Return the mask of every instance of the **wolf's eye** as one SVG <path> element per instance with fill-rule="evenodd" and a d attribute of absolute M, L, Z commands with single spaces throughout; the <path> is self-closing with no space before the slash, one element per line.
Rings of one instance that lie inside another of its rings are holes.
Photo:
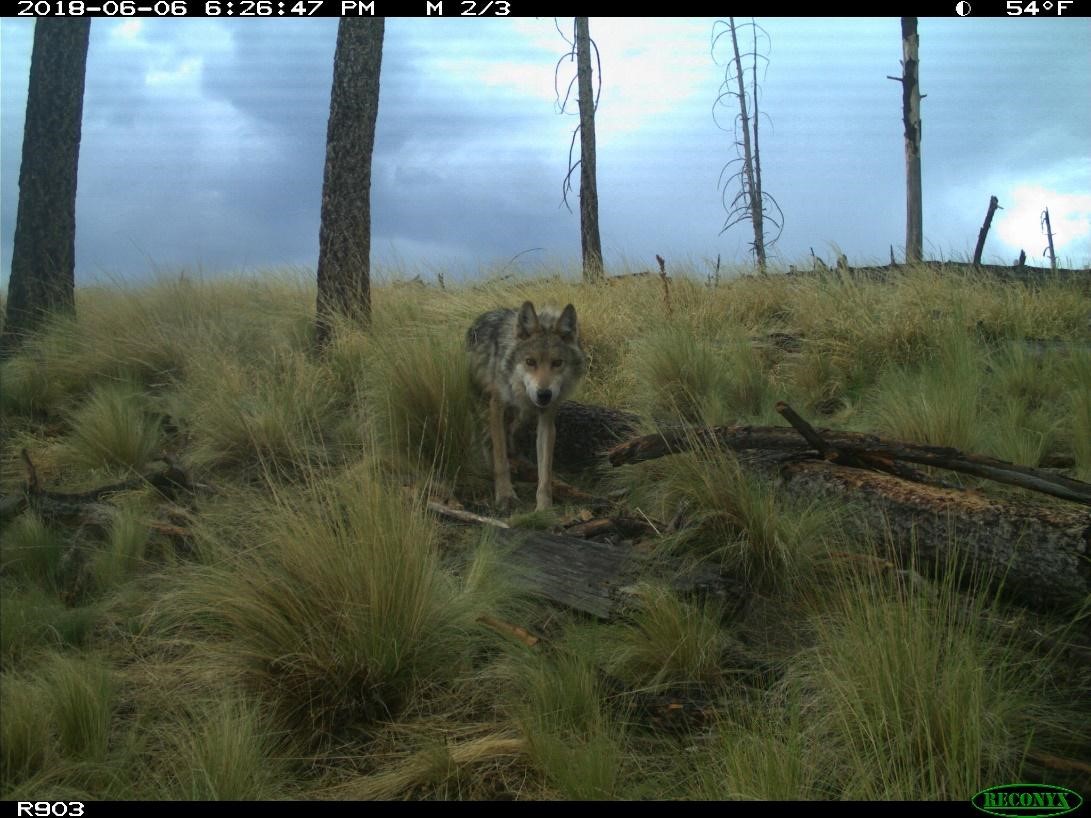
<path fill-rule="evenodd" d="M 563 367 L 564 361 L 561 359 L 555 359 L 551 362 L 553 369 L 559 369 Z"/>
<path fill-rule="evenodd" d="M 535 368 L 537 365 L 536 358 L 529 357 L 524 360 L 525 365 L 531 368 Z"/>

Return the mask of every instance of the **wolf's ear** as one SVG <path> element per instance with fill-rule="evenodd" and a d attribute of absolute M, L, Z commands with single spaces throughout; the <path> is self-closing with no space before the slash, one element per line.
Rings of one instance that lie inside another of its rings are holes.
<path fill-rule="evenodd" d="M 526 339 L 539 330 L 539 321 L 533 305 L 531 301 L 525 301 L 519 311 L 516 323 L 516 337 L 520 339 Z"/>
<path fill-rule="evenodd" d="M 564 309 L 558 319 L 557 324 L 557 331 L 565 342 L 573 342 L 578 336 L 578 325 L 576 312 L 574 306 L 570 303 Z"/>

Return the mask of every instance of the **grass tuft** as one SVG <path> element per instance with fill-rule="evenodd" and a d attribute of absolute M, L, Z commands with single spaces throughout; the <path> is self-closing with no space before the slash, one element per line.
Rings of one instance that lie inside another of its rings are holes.
<path fill-rule="evenodd" d="M 185 716 L 183 722 L 172 726 L 170 739 L 172 763 L 166 773 L 165 795 L 175 800 L 216 801 L 269 800 L 281 797 L 286 793 L 287 766 L 278 755 L 281 743 L 266 725 L 259 706 L 229 692 L 218 701 L 203 703 Z"/>
<path fill-rule="evenodd" d="M 106 466 L 117 466 L 138 470 L 153 458 L 162 445 L 161 422 L 147 411 L 146 398 L 141 388 L 131 382 L 99 385 L 87 400 L 70 415 L 71 430 L 68 440 L 69 458 L 75 465 L 90 469 Z"/>
<path fill-rule="evenodd" d="M 263 513 L 259 548 L 193 571 L 176 597 L 176 625 L 183 630 L 202 624 L 223 646 L 215 655 L 249 691 L 271 702 L 285 725 L 319 741 L 395 716 L 431 686 L 447 684 L 463 670 L 476 648 L 474 622 L 484 600 L 471 584 L 461 588 L 440 564 L 434 523 L 396 487 L 388 486 L 373 467 L 366 464 L 343 474 L 335 483 L 316 483 L 306 497 L 296 498 L 277 493 L 279 503 Z"/>

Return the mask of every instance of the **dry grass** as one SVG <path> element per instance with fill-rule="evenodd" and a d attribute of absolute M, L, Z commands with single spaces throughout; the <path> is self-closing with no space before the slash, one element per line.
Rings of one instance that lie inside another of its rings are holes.
<path fill-rule="evenodd" d="M 148 524 L 168 509 L 148 492 L 106 499 L 122 509 L 107 530 L 48 523 L 28 512 L 0 527 L 0 791 L 6 798 L 844 798 L 961 799 L 984 786 L 1028 776 L 1027 750 L 1073 753 L 1087 742 L 1088 712 L 1080 674 L 983 624 L 1008 613 L 938 577 L 924 593 L 826 566 L 828 550 L 868 549 L 843 522 L 851 510 L 787 503 L 773 486 L 744 475 L 729 452 L 708 448 L 582 480 L 599 494 L 619 482 L 631 489 L 620 510 L 670 520 L 683 505 L 687 527 L 675 537 L 642 542 L 652 565 L 680 556 L 714 558 L 759 591 L 763 605 L 739 619 L 727 605 L 678 597 L 655 576 L 636 584 L 625 620 L 595 624 L 518 596 L 504 576 L 505 554 L 487 537 L 430 520 L 419 500 L 432 487 L 471 503 L 489 494 L 480 444 L 481 410 L 468 386 L 462 347 L 465 329 L 479 312 L 524 301 L 576 305 L 590 370 L 576 398 L 652 415 L 661 421 L 779 423 L 770 406 L 783 399 L 830 425 L 964 447 L 1033 464 L 1051 456 L 1073 457 L 1075 476 L 1091 476 L 1091 358 L 1083 351 L 1028 353 L 1025 336 L 1089 343 L 1087 287 L 1046 281 L 1032 288 L 915 269 L 883 285 L 842 277 L 742 277 L 712 288 L 682 271 L 672 281 L 669 305 L 655 277 L 589 288 L 568 277 L 485 281 L 446 289 L 394 281 L 376 286 L 371 328 L 341 322 L 324 356 L 310 350 L 313 284 L 288 273 L 207 282 L 185 275 L 142 286 L 80 290 L 77 319 L 57 321 L 0 369 L 6 436 L 0 458 L 0 485 L 10 492 L 24 479 L 17 449 L 27 446 L 49 488 L 86 488 L 167 452 L 202 486 L 191 508 L 173 508 L 189 535 L 178 545 Z M 661 691 L 694 691 L 710 703 L 710 720 L 677 733 L 652 722 L 636 703 Z M 544 636 L 533 649 L 479 625 L 484 612 Z M 743 639 L 762 670 L 743 677 L 732 665 L 732 646 Z M 524 525 L 549 526 L 565 511 L 521 518 Z M 799 352 L 768 341 L 770 332 L 795 337 Z"/>

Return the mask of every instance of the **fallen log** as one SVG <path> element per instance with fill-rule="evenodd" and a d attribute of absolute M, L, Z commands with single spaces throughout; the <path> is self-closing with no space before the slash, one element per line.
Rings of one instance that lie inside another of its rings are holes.
<path fill-rule="evenodd" d="M 554 451 L 554 463 L 558 468 L 571 471 L 581 471 L 600 465 L 602 460 L 602 453 L 639 432 L 641 419 L 635 414 L 606 407 L 567 401 L 560 406 L 556 420 L 557 433 Z M 516 451 L 532 459 L 536 450 L 536 425 L 526 424 L 516 431 L 515 441 Z"/>
<path fill-rule="evenodd" d="M 0 522 L 12 518 L 30 507 L 46 518 L 107 527 L 113 516 L 113 510 L 100 502 L 106 495 L 150 487 L 154 488 L 168 499 L 174 500 L 178 491 L 192 492 L 193 487 L 187 475 L 170 460 L 164 459 L 159 466 L 142 475 L 82 492 L 61 492 L 42 489 L 36 469 L 27 452 L 24 448 L 21 453 L 27 475 L 25 487 L 21 493 L 0 497 Z"/>
<path fill-rule="evenodd" d="M 566 534 L 572 537 L 586 539 L 614 533 L 629 537 L 652 535 L 658 533 L 654 525 L 647 520 L 626 516 L 613 516 L 593 519 L 575 524 L 566 529 Z"/>
<path fill-rule="evenodd" d="M 508 523 L 502 520 L 477 514 L 460 509 L 453 508 L 448 505 L 429 499 L 426 504 L 427 509 L 438 516 L 463 523 L 481 525 L 487 525 L 499 528 L 505 529 L 510 527 Z"/>
<path fill-rule="evenodd" d="M 825 444 L 825 459 L 795 431 L 773 427 L 723 427 L 687 432 L 675 431 L 636 439 L 616 447 L 608 454 L 613 465 L 650 459 L 701 444 L 725 446 L 739 451 L 761 450 L 778 452 L 778 457 L 740 458 L 742 465 L 777 481 L 786 494 L 808 501 L 837 498 L 853 502 L 858 520 L 872 530 L 888 533 L 903 559 L 917 558 L 926 565 L 941 566 L 953 558 L 964 560 L 963 571 L 983 577 L 991 588 L 1004 590 L 1005 595 L 1035 609 L 1080 606 L 1091 593 L 1091 514 L 1077 509 L 1049 508 L 1011 500 L 990 499 L 979 494 L 917 482 L 836 462 L 841 458 L 859 464 L 860 458 L 894 458 L 961 471 L 1040 491 L 1081 503 L 1091 500 L 1091 486 L 1072 479 L 951 449 L 880 440 L 875 436 L 825 430 L 818 432 Z M 952 554 L 951 543 L 959 543 L 960 554 Z"/>
<path fill-rule="evenodd" d="M 1078 607 L 1086 602 L 1091 591 L 1091 514 L 1078 509 L 1049 508 L 984 497 L 980 494 L 914 483 L 894 476 L 817 460 L 803 460 L 772 468 L 763 463 L 765 474 L 778 480 L 781 488 L 788 496 L 807 501 L 835 499 L 852 502 L 854 517 L 862 526 L 887 535 L 904 565 L 914 560 L 931 567 L 955 566 L 966 579 L 975 576 L 1007 597 L 1035 609 Z"/>
<path fill-rule="evenodd" d="M 1091 505 L 1091 484 L 1042 470 L 1010 463 L 982 455 L 964 453 L 954 448 L 886 440 L 870 434 L 822 429 L 817 431 L 827 446 L 835 450 L 833 462 L 847 455 L 855 461 L 864 458 L 901 460 L 973 475 L 1043 493 L 1086 505 Z M 766 427 L 732 426 L 707 429 L 670 429 L 630 440 L 611 449 L 607 454 L 612 466 L 641 462 L 699 446 L 721 446 L 735 450 L 771 450 L 800 455 L 815 451 L 815 447 L 789 427 Z"/>
<path fill-rule="evenodd" d="M 833 274 L 825 264 L 811 269 L 791 269 L 786 275 L 799 277 L 814 276 L 846 275 L 854 279 L 878 282 L 891 281 L 915 269 L 927 268 L 938 272 L 959 275 L 985 275 L 1003 282 L 1018 282 L 1026 284 L 1035 284 L 1043 282 L 1073 283 L 1091 287 L 1091 268 L 1048 268 L 1028 267 L 1020 263 L 1013 267 L 1000 265 L 945 261 L 921 261 L 910 265 L 892 263 L 886 266 L 872 266 L 846 267 Z"/>
<path fill-rule="evenodd" d="M 1037 358 L 1052 356 L 1063 357 L 1091 352 L 1091 341 L 1077 339 L 1027 337 L 1020 338 L 1006 338 L 998 342 L 999 347 L 1007 346 L 1020 349 L 1028 355 Z M 804 335 L 793 332 L 777 331 L 759 335 L 748 336 L 750 343 L 758 349 L 773 349 L 785 354 L 793 354 L 802 352 L 807 340 Z"/>

